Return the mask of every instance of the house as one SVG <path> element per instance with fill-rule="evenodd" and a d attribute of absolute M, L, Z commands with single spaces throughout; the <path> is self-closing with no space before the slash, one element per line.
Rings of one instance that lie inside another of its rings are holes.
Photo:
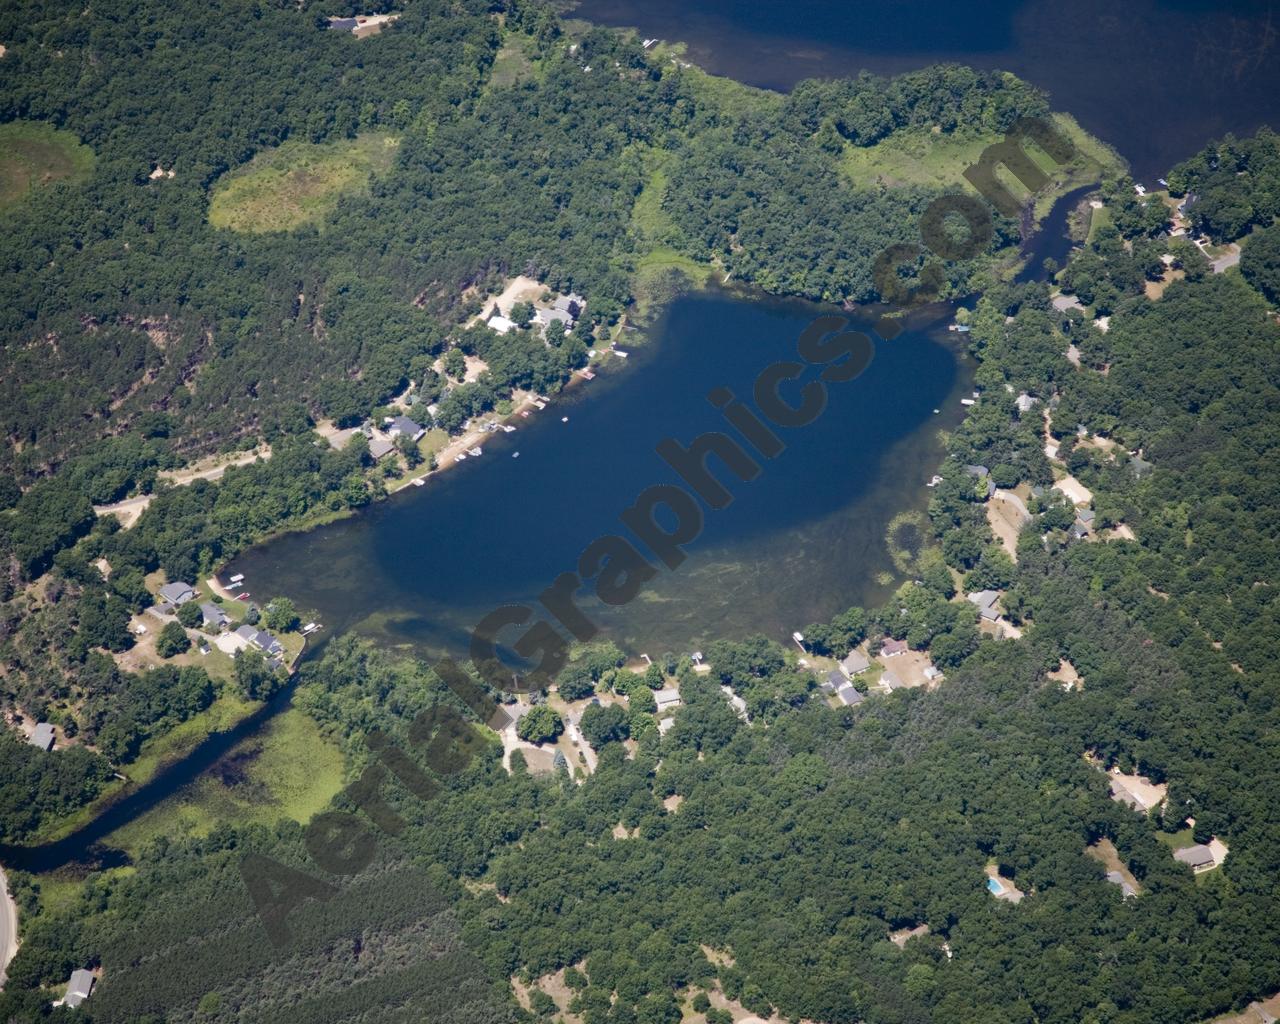
<path fill-rule="evenodd" d="M 892 692 L 903 687 L 904 683 L 891 669 L 887 669 L 881 674 L 880 681 L 881 685 L 887 690 Z"/>
<path fill-rule="evenodd" d="M 923 674 L 926 681 L 932 682 L 942 678 L 942 674 L 940 670 L 931 664 L 924 669 Z"/>
<path fill-rule="evenodd" d="M 166 602 L 175 607 L 182 605 L 196 598 L 197 594 L 192 587 L 179 581 L 163 584 L 159 589 L 159 595 Z"/>
<path fill-rule="evenodd" d="M 1108 871 L 1105 876 L 1105 880 L 1110 883 L 1120 887 L 1124 898 L 1129 898 L 1137 895 L 1136 889 L 1129 883 L 1119 871 Z"/>
<path fill-rule="evenodd" d="M 889 638 L 885 640 L 881 649 L 881 655 L 887 658 L 903 654 L 909 650 L 909 646 L 905 640 L 900 640 Z"/>
<path fill-rule="evenodd" d="M 1139 813 L 1146 813 L 1157 807 L 1167 798 L 1167 785 L 1154 783 L 1147 777 L 1139 775 L 1126 775 L 1120 772 L 1118 768 L 1113 768 L 1109 777 L 1109 787 L 1111 798 L 1128 806 Z"/>
<path fill-rule="evenodd" d="M 275 657 L 283 652 L 283 647 L 275 637 L 265 631 L 253 630 L 253 635 L 247 638 L 250 644 L 270 657 Z"/>
<path fill-rule="evenodd" d="M 851 678 L 856 675 L 867 670 L 870 666 L 870 660 L 864 653 L 857 649 L 853 649 L 840 663 L 840 669 L 847 678 Z"/>
<path fill-rule="evenodd" d="M 847 685 L 846 677 L 839 670 L 831 670 L 827 674 L 825 679 L 818 684 L 818 688 L 826 695 L 833 696 L 843 686 Z"/>
<path fill-rule="evenodd" d="M 679 690 L 675 688 L 669 687 L 655 691 L 653 695 L 655 702 L 657 711 L 660 712 L 678 707 L 681 703 Z"/>
<path fill-rule="evenodd" d="M 558 296 L 551 305 L 553 309 L 566 313 L 576 320 L 580 315 L 586 304 L 586 300 L 581 296 L 575 293 L 570 293 L 566 295 Z"/>
<path fill-rule="evenodd" d="M 665 735 L 675 724 L 675 719 L 670 717 L 659 721 L 657 727 L 660 735 Z"/>
<path fill-rule="evenodd" d="M 426 432 L 423 427 L 409 417 L 401 415 L 387 418 L 388 425 L 386 432 L 390 437 L 404 436 L 409 438 L 412 442 L 417 442 Z"/>
<path fill-rule="evenodd" d="M 392 452 L 395 448 L 394 443 L 387 437 L 380 433 L 372 433 L 368 441 L 369 452 L 372 458 L 376 461 L 380 460 Z"/>
<path fill-rule="evenodd" d="M 55 731 L 53 725 L 49 723 L 43 722 L 38 724 L 27 743 L 46 751 L 52 750 L 55 742 Z"/>
<path fill-rule="evenodd" d="M 999 591 L 989 590 L 985 590 L 968 595 L 967 601 L 974 604 L 982 618 L 991 621 L 998 620 L 1001 611 L 996 607 L 996 603 L 1000 596 Z"/>
<path fill-rule="evenodd" d="M 836 695 L 843 706 L 855 706 L 861 703 L 866 699 L 864 695 L 857 690 L 847 682 L 837 690 Z"/>
<path fill-rule="evenodd" d="M 1196 874 L 1210 869 L 1215 866 L 1215 859 L 1212 851 L 1208 845 L 1196 844 L 1185 848 L 1176 850 L 1172 854 L 1175 860 L 1192 868 Z"/>
<path fill-rule="evenodd" d="M 487 321 L 487 326 L 496 332 L 505 335 L 517 327 L 516 323 L 508 318 L 499 314 L 492 317 Z"/>
<path fill-rule="evenodd" d="M 229 624 L 229 618 L 226 614 L 218 605 L 210 602 L 200 604 L 200 609 L 203 620 L 203 625 L 207 628 L 221 629 Z"/>
<path fill-rule="evenodd" d="M 92 992 L 96 979 L 90 971 L 82 969 L 76 969 L 72 974 L 68 984 L 66 993 L 63 999 L 56 1001 L 53 1005 L 75 1008 L 88 999 Z"/>
<path fill-rule="evenodd" d="M 347 18 L 341 17 L 330 17 L 327 28 L 334 31 L 354 31 L 358 26 L 357 18 L 351 17 Z"/>
<path fill-rule="evenodd" d="M 544 309 L 540 308 L 535 310 L 535 322 L 544 329 L 554 322 L 561 322 L 567 330 L 572 328 L 574 321 L 573 316 L 565 310 L 557 309 Z"/>
<path fill-rule="evenodd" d="M 1022 392 L 1017 397 L 1015 401 L 1016 406 L 1020 415 L 1029 412 L 1033 407 L 1039 403 L 1039 399 Z"/>

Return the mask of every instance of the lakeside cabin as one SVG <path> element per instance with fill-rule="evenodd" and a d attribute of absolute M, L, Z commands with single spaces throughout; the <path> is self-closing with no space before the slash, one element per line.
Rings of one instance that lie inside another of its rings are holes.
<path fill-rule="evenodd" d="M 204 627 L 220 630 L 229 624 L 229 618 L 220 606 L 212 602 L 207 602 L 199 604 Z"/>
<path fill-rule="evenodd" d="M 855 648 L 840 662 L 840 669 L 846 678 L 850 679 L 870 668 L 870 659 L 861 651 Z"/>
<path fill-rule="evenodd" d="M 668 687 L 654 691 L 653 695 L 658 712 L 673 709 L 681 705 L 682 702 L 678 688 Z"/>
<path fill-rule="evenodd" d="M 387 426 L 386 432 L 389 437 L 405 436 L 415 443 L 421 439 L 426 433 L 425 428 L 407 416 L 402 415 L 388 418 L 384 421 Z"/>
<path fill-rule="evenodd" d="M 195 599 L 197 595 L 193 587 L 180 581 L 163 584 L 159 589 L 159 595 L 163 603 L 167 604 L 175 608 Z"/>

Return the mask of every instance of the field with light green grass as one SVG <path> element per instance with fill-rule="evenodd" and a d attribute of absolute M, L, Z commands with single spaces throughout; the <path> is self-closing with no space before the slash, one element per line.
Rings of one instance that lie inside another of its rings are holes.
<path fill-rule="evenodd" d="M 58 130 L 47 124 L 36 122 L 14 121 L 0 126 L 0 210 L 19 202 L 33 189 L 60 181 L 77 183 L 87 179 L 93 170 L 94 152 L 69 132 Z"/>
<path fill-rule="evenodd" d="M 275 149 L 259 153 L 250 163 L 222 177 L 214 186 L 208 216 L 211 226 L 251 233 L 286 231 L 323 222 L 343 198 L 367 192 L 373 177 L 391 169 L 399 143 L 396 137 L 382 133 L 365 133 L 354 139 L 320 145 L 290 141 Z"/>

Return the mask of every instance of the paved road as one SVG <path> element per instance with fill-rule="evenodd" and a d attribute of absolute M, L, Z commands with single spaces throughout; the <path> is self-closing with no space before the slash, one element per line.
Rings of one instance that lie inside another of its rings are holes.
<path fill-rule="evenodd" d="M 5 970 L 17 949 L 17 910 L 8 893 L 7 879 L 2 869 L 0 869 L 0 988 L 2 988 L 5 980 Z"/>

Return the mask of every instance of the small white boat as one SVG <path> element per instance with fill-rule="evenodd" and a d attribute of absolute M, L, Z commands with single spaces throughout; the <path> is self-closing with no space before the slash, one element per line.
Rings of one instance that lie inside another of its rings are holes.
<path fill-rule="evenodd" d="M 517 451 L 513 453 L 512 458 L 518 458 L 520 457 L 520 453 L 521 452 Z"/>
<path fill-rule="evenodd" d="M 243 574 L 235 574 L 228 578 L 231 583 L 239 583 L 243 582 L 245 578 Z"/>
<path fill-rule="evenodd" d="M 467 456 L 464 454 L 458 454 L 454 460 L 457 463 L 459 463 L 466 460 Z"/>
<path fill-rule="evenodd" d="M 516 427 L 511 425 L 503 425 L 502 430 L 506 433 L 516 432 Z"/>
<path fill-rule="evenodd" d="M 425 486 L 425 479 L 420 477 L 412 481 L 413 486 L 418 487 Z"/>
<path fill-rule="evenodd" d="M 970 398 L 960 399 L 962 406 L 970 407 L 976 404 L 975 400 Z"/>
<path fill-rule="evenodd" d="M 569 417 L 565 416 L 563 417 L 562 418 L 562 423 L 566 423 L 569 421 Z"/>
<path fill-rule="evenodd" d="M 478 446 L 471 448 L 466 453 L 473 457 L 479 457 L 482 453 L 482 448 Z"/>
<path fill-rule="evenodd" d="M 628 358 L 629 354 L 628 352 L 621 350 L 614 349 L 614 354 L 621 358 Z"/>

